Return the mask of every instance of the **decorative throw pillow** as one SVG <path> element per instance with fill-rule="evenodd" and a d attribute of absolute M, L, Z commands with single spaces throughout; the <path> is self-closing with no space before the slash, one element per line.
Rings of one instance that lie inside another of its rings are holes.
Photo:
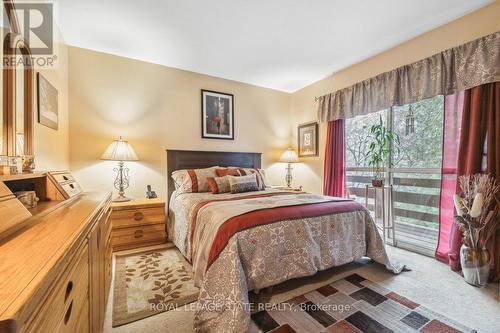
<path fill-rule="evenodd" d="M 230 185 L 229 181 L 228 176 L 223 176 L 225 177 L 209 177 L 208 176 L 207 181 L 213 194 L 226 193 L 230 192 Z"/>
<path fill-rule="evenodd" d="M 229 175 L 235 176 L 239 176 L 241 175 L 238 169 L 239 168 L 218 168 L 220 169 L 216 169 L 217 176 L 219 177 L 223 177 Z"/>
<path fill-rule="evenodd" d="M 256 174 L 257 183 L 259 190 L 265 190 L 267 183 L 265 176 L 265 172 L 263 169 L 249 168 L 239 168 L 239 173 L 242 175 Z"/>
<path fill-rule="evenodd" d="M 180 193 L 186 193 L 209 192 L 211 187 L 208 185 L 207 178 L 210 177 L 217 177 L 216 170 L 218 166 L 213 167 L 202 169 L 176 170 L 172 174 L 172 178 L 174 182 L 176 190 Z"/>
<path fill-rule="evenodd" d="M 232 193 L 238 193 L 254 191 L 258 191 L 259 189 L 257 183 L 257 177 L 255 173 L 245 176 L 227 176 L 229 181 L 231 194 Z"/>

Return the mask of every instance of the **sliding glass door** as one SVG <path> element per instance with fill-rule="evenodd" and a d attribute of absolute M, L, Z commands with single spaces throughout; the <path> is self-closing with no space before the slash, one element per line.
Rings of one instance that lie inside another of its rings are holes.
<path fill-rule="evenodd" d="M 393 186 L 393 211 L 386 210 L 388 214 L 394 213 L 395 227 L 395 240 L 391 240 L 395 245 L 425 254 L 433 255 L 437 244 L 438 235 L 440 179 L 441 171 L 444 99 L 440 96 L 410 104 L 346 120 L 346 174 L 348 195 L 361 202 L 365 203 L 365 186 L 371 183 L 372 171 L 368 164 L 368 149 L 371 139 L 370 127 L 382 118 L 386 127 L 398 134 L 399 143 L 393 142 L 393 151 L 385 167 L 385 184 Z M 383 216 L 380 212 L 382 198 L 377 198 L 377 207 L 375 207 L 375 190 L 368 190 L 368 207 L 373 214 L 377 211 L 377 217 Z M 390 196 L 384 195 L 385 206 L 389 207 Z M 377 218 L 377 224 L 381 226 L 381 218 Z"/>

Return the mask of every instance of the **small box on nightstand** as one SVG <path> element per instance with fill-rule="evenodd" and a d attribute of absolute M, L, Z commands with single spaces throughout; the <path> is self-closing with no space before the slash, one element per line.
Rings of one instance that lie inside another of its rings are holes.
<path fill-rule="evenodd" d="M 115 202 L 111 204 L 112 210 L 111 216 L 112 230 L 112 243 L 113 251 L 118 251 L 153 245 L 166 243 L 165 220 L 165 201 L 159 198 L 149 199 L 133 199 L 127 202 Z"/>

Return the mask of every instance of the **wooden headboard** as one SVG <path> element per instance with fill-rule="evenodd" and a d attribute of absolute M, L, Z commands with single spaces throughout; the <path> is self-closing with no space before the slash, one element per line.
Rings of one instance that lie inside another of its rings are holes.
<path fill-rule="evenodd" d="M 261 168 L 261 153 L 233 152 L 203 151 L 175 150 L 167 150 L 167 168 L 168 190 L 168 195 L 167 200 L 169 200 L 175 188 L 171 175 L 176 170 L 188 169 L 205 168 L 218 165 L 222 167 L 235 166 L 246 168 Z"/>

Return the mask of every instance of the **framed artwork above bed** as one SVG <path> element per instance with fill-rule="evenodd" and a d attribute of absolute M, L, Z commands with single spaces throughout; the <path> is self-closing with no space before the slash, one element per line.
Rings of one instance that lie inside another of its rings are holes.
<path fill-rule="evenodd" d="M 234 96 L 230 94 L 206 90 L 201 90 L 202 104 L 202 138 L 219 139 L 234 140 Z"/>
<path fill-rule="evenodd" d="M 318 145 L 318 122 L 312 122 L 304 124 L 298 126 L 298 149 L 299 157 L 304 157 L 319 156 Z"/>

